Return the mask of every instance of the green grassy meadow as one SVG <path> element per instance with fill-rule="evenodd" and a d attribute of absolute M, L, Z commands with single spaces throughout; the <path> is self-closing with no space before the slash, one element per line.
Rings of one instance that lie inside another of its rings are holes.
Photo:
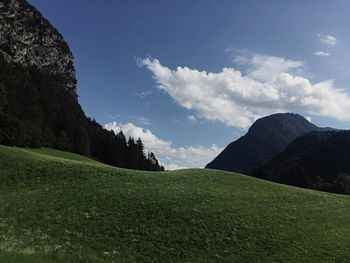
<path fill-rule="evenodd" d="M 0 146 L 0 262 L 54 263 L 59 262 L 332 262 L 350 262 L 350 197 L 280 185 L 232 173 L 213 170 L 193 169 L 165 172 L 143 172 L 111 167 L 78 155 L 47 149 L 35 150 Z"/>

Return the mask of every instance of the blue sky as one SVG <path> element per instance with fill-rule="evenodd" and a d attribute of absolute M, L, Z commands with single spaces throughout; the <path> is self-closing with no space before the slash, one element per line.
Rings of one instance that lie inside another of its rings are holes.
<path fill-rule="evenodd" d="M 350 80 L 350 62 L 349 1 L 271 1 L 230 0 L 214 1 L 205 0 L 111 1 L 73 0 L 29 0 L 61 33 L 70 46 L 75 58 L 75 67 L 77 72 L 79 100 L 86 114 L 112 130 L 124 129 L 129 135 L 142 137 L 148 149 L 154 150 L 156 154 L 168 168 L 203 166 L 230 142 L 245 133 L 252 121 L 260 116 L 281 111 L 293 111 L 309 117 L 318 125 L 350 129 L 350 108 L 347 91 Z"/>

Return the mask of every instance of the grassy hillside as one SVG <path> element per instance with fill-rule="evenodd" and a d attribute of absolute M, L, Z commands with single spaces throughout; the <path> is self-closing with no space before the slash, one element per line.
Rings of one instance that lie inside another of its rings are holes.
<path fill-rule="evenodd" d="M 350 257 L 350 197 L 330 194 L 280 185 L 222 171 L 194 169 L 159 173 L 134 171 L 110 167 L 77 155 L 50 150 L 30 150 L 0 146 L 0 262 L 162 262 L 348 262 Z"/>

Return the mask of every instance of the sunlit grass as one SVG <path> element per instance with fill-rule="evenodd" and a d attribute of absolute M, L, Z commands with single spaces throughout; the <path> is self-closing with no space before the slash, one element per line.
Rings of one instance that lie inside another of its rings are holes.
<path fill-rule="evenodd" d="M 0 146 L 0 258 L 6 259 L 0 262 L 189 262 L 347 262 L 350 257 L 350 197 L 336 195 L 275 184 L 223 171 L 193 169 L 169 172 L 145 172 L 114 168 L 81 156 L 49 149 L 31 150 Z"/>

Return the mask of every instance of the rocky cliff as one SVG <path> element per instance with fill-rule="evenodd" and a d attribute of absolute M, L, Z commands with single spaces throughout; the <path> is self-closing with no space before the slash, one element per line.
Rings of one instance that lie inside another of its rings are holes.
<path fill-rule="evenodd" d="M 76 95 L 76 81 L 75 72 L 73 64 L 73 56 L 67 44 L 57 30 L 32 6 L 23 0 L 0 0 L 0 52 L 4 54 L 5 58 L 8 62 L 17 62 L 26 66 L 35 66 L 52 74 L 59 75 L 63 78 L 64 86 L 74 95 Z"/>

